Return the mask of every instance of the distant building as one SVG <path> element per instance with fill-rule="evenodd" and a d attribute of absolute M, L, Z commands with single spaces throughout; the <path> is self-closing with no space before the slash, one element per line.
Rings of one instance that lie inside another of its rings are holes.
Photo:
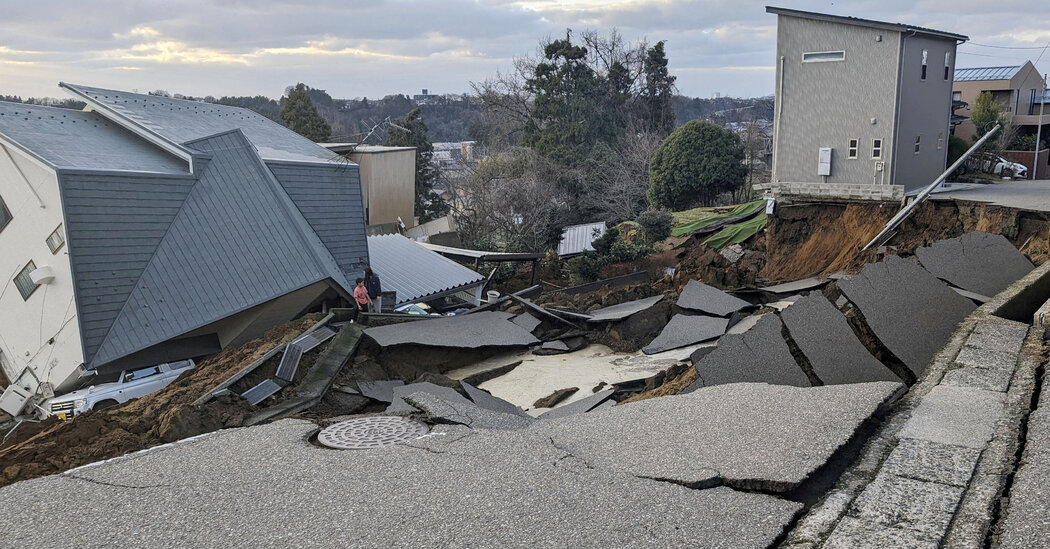
<path fill-rule="evenodd" d="M 957 68 L 954 73 L 953 100 L 966 103 L 955 113 L 969 118 L 975 105 L 977 96 L 982 92 L 990 92 L 999 105 L 1002 113 L 1008 116 L 1020 134 L 1035 134 L 1038 123 L 1040 103 L 1047 101 L 1045 108 L 1047 116 L 1044 120 L 1050 120 L 1050 97 L 1044 97 L 1044 80 L 1031 62 L 1027 61 L 1024 65 L 968 68 Z M 976 130 L 972 122 L 967 120 L 958 124 L 955 129 L 955 135 L 968 140 L 973 136 Z M 1049 137 L 1050 123 L 1043 126 L 1043 135 Z"/>
<path fill-rule="evenodd" d="M 773 174 L 771 187 L 787 194 L 816 194 L 857 198 L 892 199 L 917 191 L 934 180 L 945 168 L 950 117 L 952 81 L 957 44 L 969 38 L 958 34 L 901 24 L 770 7 L 766 11 L 778 15 Z"/>
<path fill-rule="evenodd" d="M 114 379 L 121 370 L 211 354 L 254 337 L 328 299 L 350 299 L 354 279 L 368 262 L 357 166 L 338 157 L 288 129 L 246 109 L 67 84 L 61 86 L 88 105 L 88 112 L 0 102 L 0 268 L 9 278 L 0 285 L 0 368 L 9 380 L 44 395 L 74 388 L 92 371 L 102 381 Z"/>
<path fill-rule="evenodd" d="M 413 101 L 418 105 L 426 105 L 431 103 L 435 100 L 440 97 L 439 95 L 429 94 L 428 89 L 424 88 L 421 94 L 417 94 L 413 95 Z"/>

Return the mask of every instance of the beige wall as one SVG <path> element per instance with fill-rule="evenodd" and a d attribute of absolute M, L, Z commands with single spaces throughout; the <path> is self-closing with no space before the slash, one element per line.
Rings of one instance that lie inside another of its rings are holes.
<path fill-rule="evenodd" d="M 367 210 L 367 225 L 373 225 L 396 222 L 399 216 L 407 228 L 415 225 L 414 206 L 415 150 L 411 149 L 400 149 L 384 151 L 355 151 L 349 155 L 350 159 L 360 166 L 361 183 L 364 204 Z"/>
<path fill-rule="evenodd" d="M 13 381 L 28 366 L 40 379 L 57 387 L 75 372 L 84 359 L 76 313 L 70 264 L 66 245 L 53 254 L 46 243 L 46 239 L 63 221 L 57 177 L 53 171 L 35 162 L 13 147 L 7 147 L 0 140 L 0 194 L 14 218 L 0 233 L 0 309 L 0 364 L 6 376 Z M 40 286 L 24 301 L 12 279 L 31 259 L 38 268 L 50 265 L 56 275 L 52 283 Z"/>
<path fill-rule="evenodd" d="M 969 117 L 975 105 L 977 96 L 983 91 L 989 91 L 993 93 L 1000 104 L 1001 112 L 1012 117 L 1011 122 L 1017 126 L 1038 124 L 1038 114 L 1029 115 L 1033 90 L 1043 90 L 1043 77 L 1030 62 L 1026 63 L 1011 80 L 955 82 L 952 91 L 961 92 L 961 100 L 969 104 L 955 113 Z M 956 126 L 955 135 L 969 141 L 975 133 L 973 122 L 967 121 Z"/>

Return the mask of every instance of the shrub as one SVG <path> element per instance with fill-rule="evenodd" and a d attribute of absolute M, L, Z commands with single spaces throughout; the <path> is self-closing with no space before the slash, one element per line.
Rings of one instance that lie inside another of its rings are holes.
<path fill-rule="evenodd" d="M 743 185 L 748 170 L 743 163 L 745 157 L 743 143 L 734 133 L 709 122 L 693 120 L 678 128 L 668 136 L 655 152 L 650 163 L 650 187 L 647 194 L 650 205 L 670 208 L 676 211 L 687 209 L 696 204 L 710 204 L 719 194 L 733 191 Z"/>
<path fill-rule="evenodd" d="M 673 220 L 671 213 L 665 210 L 649 210 L 644 212 L 636 219 L 636 223 L 641 226 L 646 242 L 652 243 L 666 239 L 671 235 Z"/>

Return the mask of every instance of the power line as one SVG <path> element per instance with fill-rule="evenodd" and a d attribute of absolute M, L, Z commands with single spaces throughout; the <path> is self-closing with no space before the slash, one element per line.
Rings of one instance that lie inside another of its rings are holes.
<path fill-rule="evenodd" d="M 1030 47 L 1026 47 L 1006 46 L 983 44 L 971 42 L 966 42 L 961 45 L 970 46 L 976 46 L 983 47 L 1000 49 L 1023 50 L 1041 50 L 1046 48 L 1044 47 L 1034 46 Z"/>

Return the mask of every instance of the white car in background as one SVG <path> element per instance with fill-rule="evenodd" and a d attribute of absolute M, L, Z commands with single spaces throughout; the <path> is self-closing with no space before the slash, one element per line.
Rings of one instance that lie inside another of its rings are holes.
<path fill-rule="evenodd" d="M 64 420 L 88 411 L 101 409 L 126 402 L 152 393 L 167 386 L 183 373 L 195 366 L 194 360 L 186 360 L 123 371 L 116 382 L 94 385 L 55 397 L 44 403 L 42 407 L 52 415 Z"/>
<path fill-rule="evenodd" d="M 975 169 L 985 173 L 991 173 L 997 175 L 1007 175 L 1003 172 L 1008 172 L 1013 178 L 1022 179 L 1027 179 L 1027 167 L 1023 164 L 1010 161 L 1000 156 L 991 154 L 973 155 L 972 162 L 968 165 L 971 169 Z"/>

